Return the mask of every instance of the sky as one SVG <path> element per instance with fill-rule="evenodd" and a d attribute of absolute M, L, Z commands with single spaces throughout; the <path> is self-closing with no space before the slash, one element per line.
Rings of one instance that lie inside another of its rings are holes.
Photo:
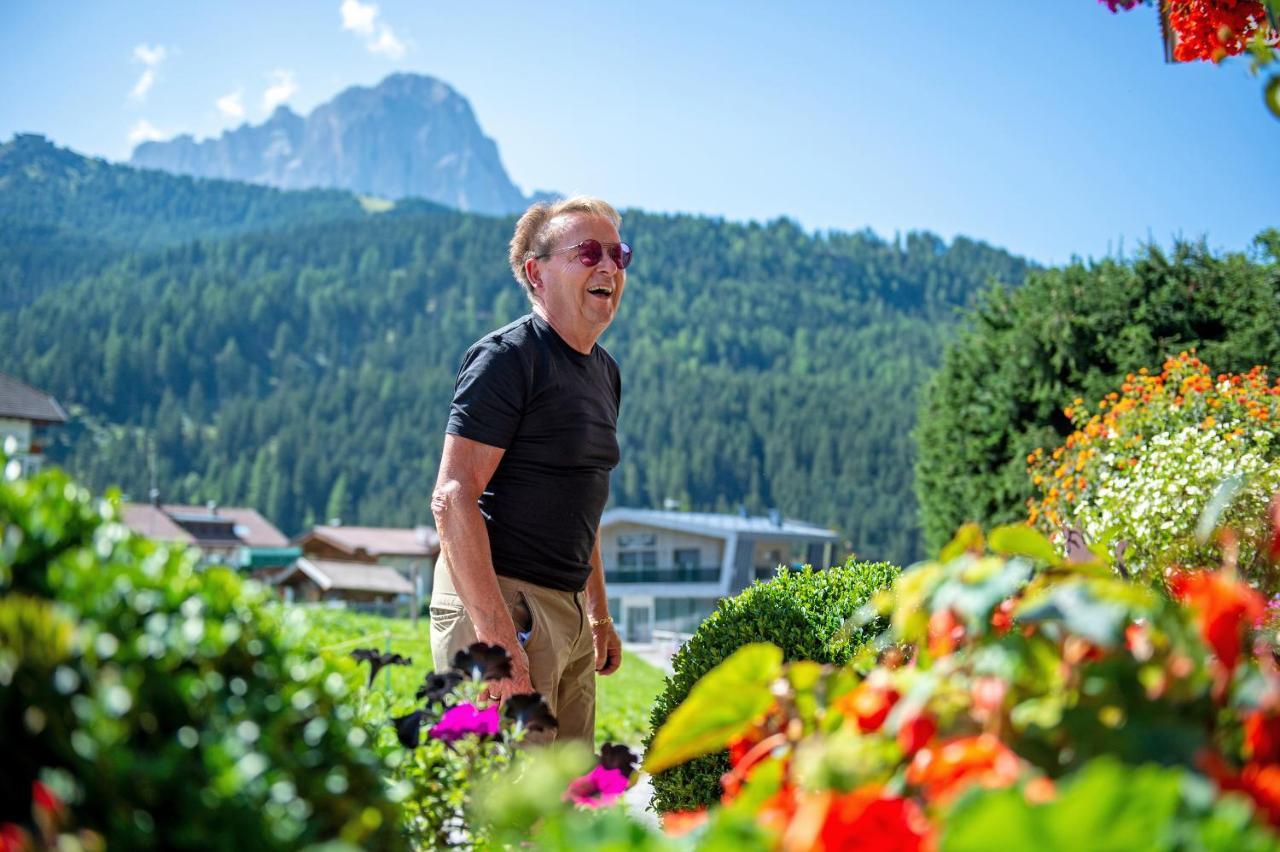
<path fill-rule="evenodd" d="M 1251 77 L 1246 63 L 1165 65 L 1155 12 L 1149 7 L 1114 15 L 1095 0 L 753 2 L 518 3 L 328 0 L 119 3 L 7 0 L 0 7 L 0 142 L 19 132 L 35 132 L 82 153 L 125 162 L 137 141 L 189 133 L 204 139 L 245 122 L 258 123 L 280 102 L 303 114 L 351 85 L 372 85 L 396 70 L 441 78 L 469 99 L 484 132 L 495 140 L 509 175 L 520 188 L 598 194 L 620 207 L 766 221 L 785 215 L 811 230 L 871 230 L 886 238 L 913 230 L 980 239 L 1043 263 L 1134 253 L 1142 244 L 1204 239 L 1215 250 L 1245 250 L 1261 229 L 1280 226 L 1280 201 L 1275 180 L 1280 124 L 1263 106 L 1261 80 Z"/>

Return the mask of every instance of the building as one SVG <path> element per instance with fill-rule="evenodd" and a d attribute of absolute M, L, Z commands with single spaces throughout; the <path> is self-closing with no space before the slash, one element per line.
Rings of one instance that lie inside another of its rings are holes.
<path fill-rule="evenodd" d="M 367 527 L 339 525 L 320 525 L 296 538 L 295 543 L 306 557 L 315 560 L 362 563 L 392 567 L 407 579 L 416 583 L 419 600 L 425 600 L 429 597 L 436 558 L 440 551 L 440 542 L 435 530 L 425 526 L 410 528 Z"/>
<path fill-rule="evenodd" d="M 367 607 L 371 606 L 389 612 L 400 597 L 413 594 L 413 586 L 397 569 L 386 565 L 349 561 L 331 561 L 303 556 L 296 559 L 289 568 L 277 575 L 272 582 L 279 590 L 285 601 L 313 603 L 338 600 Z"/>
<path fill-rule="evenodd" d="M 36 473 L 43 465 L 43 447 L 40 440 L 43 427 L 68 422 L 67 414 L 53 397 L 5 373 L 0 373 L 0 447 L 10 447 L 13 451 L 11 457 L 21 465 L 21 476 L 26 477 Z"/>
<path fill-rule="evenodd" d="M 830 530 L 800 521 L 785 520 L 776 511 L 768 517 L 623 508 L 606 510 L 600 523 L 600 547 L 606 575 L 610 612 L 624 641 L 651 642 L 655 630 L 690 634 L 714 609 L 720 598 L 735 595 L 755 580 L 773 577 L 779 565 L 829 567 L 839 536 Z"/>
<path fill-rule="evenodd" d="M 132 530 L 148 538 L 164 542 L 176 542 L 196 547 L 201 551 L 201 564 L 221 564 L 249 571 L 261 579 L 290 565 L 301 553 L 279 530 L 254 509 L 239 507 L 221 507 L 212 502 L 202 506 L 163 504 L 158 502 L 144 504 L 129 503 L 123 506 L 124 523 Z"/>

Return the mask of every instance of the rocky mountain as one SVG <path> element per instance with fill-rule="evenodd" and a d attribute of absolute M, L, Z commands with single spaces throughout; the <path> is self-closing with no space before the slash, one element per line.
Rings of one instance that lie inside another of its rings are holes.
<path fill-rule="evenodd" d="M 494 141 L 483 134 L 467 100 L 444 82 L 423 75 L 393 74 L 374 87 L 350 87 L 303 117 L 282 105 L 262 125 L 245 124 L 214 139 L 196 140 L 189 135 L 139 145 L 132 154 L 131 165 L 200 177 L 239 180 L 289 189 L 336 188 L 392 199 L 419 197 L 467 212 L 502 214 L 522 210 L 528 202 L 507 176 Z"/>

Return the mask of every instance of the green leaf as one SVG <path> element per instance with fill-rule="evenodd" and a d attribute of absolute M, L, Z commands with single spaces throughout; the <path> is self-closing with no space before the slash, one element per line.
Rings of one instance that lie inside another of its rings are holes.
<path fill-rule="evenodd" d="M 646 755 L 644 769 L 654 774 L 694 758 L 721 750 L 736 736 L 742 733 L 774 703 L 771 686 L 781 673 L 783 655 L 779 647 L 766 643 L 752 643 L 744 646 L 704 676 L 691 690 L 688 697 L 671 715 L 656 735 Z"/>
<path fill-rule="evenodd" d="M 1027 602 L 1015 612 L 1015 619 L 1025 623 L 1033 623 L 1043 621 L 1059 621 L 1068 630 L 1098 645 L 1113 646 L 1118 642 L 1128 615 L 1128 608 L 1122 604 L 1098 600 L 1083 583 L 1076 582 L 1057 586 L 1047 593 Z"/>
<path fill-rule="evenodd" d="M 952 540 L 941 550 L 939 560 L 945 564 L 966 552 L 972 552 L 978 555 L 982 553 L 984 546 L 984 541 L 981 529 L 977 524 L 969 523 L 963 525 L 956 533 Z"/>
<path fill-rule="evenodd" d="M 1202 544 L 1206 543 L 1218 525 L 1219 519 L 1246 482 L 1241 474 L 1235 474 L 1223 480 L 1216 488 L 1213 496 L 1202 512 L 1195 531 L 1196 539 Z"/>
<path fill-rule="evenodd" d="M 1003 555 L 1019 555 L 1057 566 L 1062 560 L 1056 549 L 1042 533 L 1024 524 L 1012 524 L 998 527 L 991 531 L 989 539 L 992 550 Z"/>

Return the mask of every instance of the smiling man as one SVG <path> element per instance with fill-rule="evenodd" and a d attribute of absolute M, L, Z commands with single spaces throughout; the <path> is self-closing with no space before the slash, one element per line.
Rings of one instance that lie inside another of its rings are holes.
<path fill-rule="evenodd" d="M 505 647 L 512 657 L 512 677 L 490 686 L 492 696 L 501 699 L 535 690 L 542 694 L 559 720 L 559 737 L 594 741 L 595 675 L 610 675 L 619 667 L 622 647 L 608 612 L 603 568 L 598 543 L 598 525 L 608 494 L 610 473 L 620 459 L 615 429 L 622 395 L 617 362 L 596 342 L 616 315 L 632 253 L 619 236 L 620 216 L 600 199 L 578 197 L 551 204 L 534 204 L 517 222 L 509 253 L 510 267 L 532 302 L 532 313 L 483 337 L 467 351 L 456 383 L 432 507 L 441 543 L 431 602 L 431 639 L 435 667 L 443 671 L 456 651 L 476 640 Z"/>

